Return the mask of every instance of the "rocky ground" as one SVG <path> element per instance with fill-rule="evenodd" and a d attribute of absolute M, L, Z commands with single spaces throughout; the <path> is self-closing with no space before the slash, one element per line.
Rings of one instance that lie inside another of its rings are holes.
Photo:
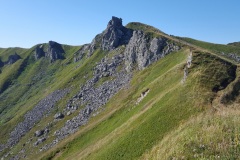
<path fill-rule="evenodd" d="M 79 110 L 79 114 L 71 119 L 66 121 L 65 125 L 54 133 L 56 137 L 50 144 L 47 144 L 39 150 L 46 150 L 55 145 L 61 140 L 67 136 L 79 130 L 79 127 L 86 124 L 91 116 L 98 114 L 100 111 L 99 109 L 103 107 L 108 101 L 111 97 L 115 95 L 118 91 L 128 85 L 130 81 L 131 74 L 127 73 L 123 67 L 119 72 L 117 68 L 124 64 L 124 54 L 119 54 L 109 58 L 104 58 L 98 63 L 94 69 L 94 74 L 92 79 L 88 80 L 84 86 L 82 86 L 80 92 L 76 94 L 73 98 L 69 100 L 64 112 L 67 115 L 69 115 L 77 110 L 81 107 L 82 109 Z M 109 80 L 107 80 L 98 86 L 98 81 L 103 78 L 107 76 Z"/>
<path fill-rule="evenodd" d="M 23 136 L 29 131 L 30 131 L 35 124 L 41 120 L 44 116 L 48 116 L 48 115 L 54 107 L 57 101 L 58 101 L 64 97 L 70 90 L 68 89 L 64 89 L 66 90 L 59 90 L 55 91 L 49 95 L 45 98 L 40 101 L 33 109 L 29 111 L 24 115 L 24 119 L 22 122 L 18 123 L 14 129 L 10 134 L 10 138 L 8 139 L 7 144 L 1 144 L 0 149 L 1 151 L 6 148 L 10 148 L 17 144 L 21 138 Z"/>

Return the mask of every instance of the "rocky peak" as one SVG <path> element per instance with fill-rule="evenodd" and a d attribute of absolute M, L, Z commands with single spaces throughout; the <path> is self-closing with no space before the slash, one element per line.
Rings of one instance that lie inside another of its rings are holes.
<path fill-rule="evenodd" d="M 107 26 L 107 27 L 103 33 L 101 47 L 104 50 L 111 50 L 116 48 L 121 45 L 127 44 L 132 36 L 132 30 L 125 28 L 122 24 L 122 19 L 113 16 L 111 20 L 109 22 Z"/>
<path fill-rule="evenodd" d="M 8 64 L 12 64 L 16 62 L 18 60 L 22 58 L 15 52 L 15 54 L 11 55 L 8 57 L 8 61 L 4 63 Z"/>
<path fill-rule="evenodd" d="M 122 20 L 123 19 L 119 18 L 112 16 L 112 18 L 109 22 L 107 27 L 109 28 L 113 26 L 115 28 L 122 28 L 123 27 L 122 24 Z"/>
<path fill-rule="evenodd" d="M 59 43 L 53 41 L 49 41 L 48 49 L 45 55 L 45 56 L 50 58 L 51 62 L 52 62 L 58 59 L 62 59 L 64 58 L 63 54 L 65 53 L 62 47 Z"/>

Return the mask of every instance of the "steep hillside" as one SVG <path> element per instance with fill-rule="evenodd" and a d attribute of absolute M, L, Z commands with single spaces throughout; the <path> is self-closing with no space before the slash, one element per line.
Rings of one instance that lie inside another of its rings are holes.
<path fill-rule="evenodd" d="M 12 50 L 0 49 L 0 56 L 3 63 L 0 76 L 0 125 L 1 129 L 0 136 L 0 156 L 6 159 L 154 159 L 187 159 L 200 158 L 211 159 L 221 157 L 228 159 L 239 159 L 238 137 L 234 138 L 239 132 L 238 106 L 240 102 L 239 91 L 239 67 L 232 61 L 230 56 L 222 57 L 221 50 L 227 55 L 233 51 L 238 51 L 238 47 L 230 46 L 214 46 L 216 50 L 206 45 L 198 44 L 187 39 L 170 36 L 155 28 L 147 25 L 135 22 L 129 23 L 126 27 L 122 25 L 122 19 L 113 16 L 104 31 L 96 36 L 91 43 L 80 46 L 74 46 L 62 45 L 52 41 L 44 44 L 39 44 L 29 49 Z M 9 63 L 9 57 L 16 54 L 20 57 Z"/>

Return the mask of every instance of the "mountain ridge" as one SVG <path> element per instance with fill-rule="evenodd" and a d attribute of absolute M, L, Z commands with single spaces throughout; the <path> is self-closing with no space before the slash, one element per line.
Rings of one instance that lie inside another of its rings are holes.
<path fill-rule="evenodd" d="M 230 85 L 237 86 L 238 68 L 236 59 L 227 52 L 231 50 L 222 46 L 225 50 L 224 55 L 216 50 L 209 48 L 213 44 L 203 45 L 181 38 L 168 35 L 153 27 L 135 22 L 122 26 L 122 19 L 113 16 L 104 31 L 96 36 L 91 43 L 79 46 L 62 45 L 52 41 L 47 44 L 37 44 L 30 49 L 19 52 L 21 59 L 10 65 L 1 67 L 0 82 L 1 92 L 0 97 L 1 102 L 0 107 L 1 121 L 0 125 L 2 129 L 0 143 L 0 155 L 8 159 L 32 159 L 37 157 L 44 159 L 134 159 L 142 156 L 159 142 L 182 123 L 195 116 L 219 105 L 229 105 L 229 103 L 237 103 L 239 88 L 233 90 L 229 89 Z M 227 95 L 220 102 L 216 100 L 222 91 Z M 0 52 L 0 56 L 6 57 L 12 54 L 13 48 L 8 53 Z M 192 159 L 195 154 L 188 154 L 187 150 L 185 155 Z M 206 157 L 212 156 L 206 153 Z M 180 156 L 171 154 L 170 156 Z"/>

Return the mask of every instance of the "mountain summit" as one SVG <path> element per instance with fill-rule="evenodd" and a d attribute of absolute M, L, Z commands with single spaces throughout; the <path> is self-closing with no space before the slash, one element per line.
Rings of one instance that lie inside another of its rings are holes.
<path fill-rule="evenodd" d="M 129 41 L 132 36 L 132 30 L 127 28 L 122 25 L 122 20 L 121 18 L 113 17 L 112 18 L 109 22 L 106 29 L 105 30 L 102 35 L 102 45 L 101 45 L 103 50 L 111 50 L 116 48 L 121 45 L 125 45 L 128 44 Z"/>

